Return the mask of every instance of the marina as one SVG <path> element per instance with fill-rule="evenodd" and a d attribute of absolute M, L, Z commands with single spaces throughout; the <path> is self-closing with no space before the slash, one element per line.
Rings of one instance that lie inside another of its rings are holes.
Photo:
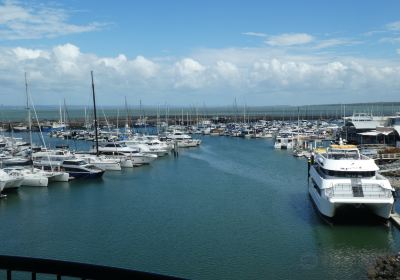
<path fill-rule="evenodd" d="M 235 279 L 279 278 L 285 279 L 296 273 L 303 279 L 326 277 L 333 279 L 339 278 L 350 279 L 364 277 L 368 266 L 374 258 L 388 252 L 395 252 L 400 246 L 400 234 L 395 225 L 373 217 L 368 213 L 358 216 L 350 215 L 332 223 L 320 215 L 308 193 L 307 172 L 307 158 L 292 156 L 292 150 L 274 149 L 275 138 L 233 137 L 222 133 L 216 137 L 206 133 L 196 134 L 194 129 L 191 136 L 201 144 L 193 148 L 179 148 L 179 157 L 173 157 L 173 150 L 149 164 L 136 167 L 123 168 L 119 171 L 106 171 L 102 177 L 91 179 L 75 179 L 68 182 L 53 182 L 47 187 L 21 187 L 16 191 L 6 192 L 7 197 L 0 200 L 3 230 L 0 237 L 14 236 L 15 242 L 7 242 L 1 248 L 0 253 L 90 262 L 194 279 L 224 278 Z M 49 149 L 68 145 L 71 151 L 90 151 L 94 145 L 93 140 L 51 137 L 46 132 L 43 137 Z M 15 133 L 21 143 L 29 140 L 29 133 Z M 29 233 L 21 229 L 23 225 L 15 220 L 24 221 L 29 224 Z M 36 145 L 40 143 L 40 134 L 34 133 L 32 137 Z M 113 257 L 101 249 L 106 242 Z M 323 138 L 330 139 L 333 134 L 327 133 Z M 239 126 L 228 126 L 234 132 Z M 287 125 L 282 124 L 283 130 L 287 130 Z M 69 157 L 65 151 L 61 157 Z"/>
<path fill-rule="evenodd" d="M 400 278 L 400 30 L 400 1 L 328 1 L 188 1 L 34 1 L 0 0 L 0 233 L 0 280 L 91 279 L 95 280 L 168 279 L 218 280 L 357 279 L 379 280 Z"/>

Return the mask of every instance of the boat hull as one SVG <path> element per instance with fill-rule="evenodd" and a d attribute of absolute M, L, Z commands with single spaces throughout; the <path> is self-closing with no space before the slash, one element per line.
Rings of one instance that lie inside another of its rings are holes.
<path fill-rule="evenodd" d="M 85 179 L 100 178 L 102 177 L 105 171 L 93 172 L 85 172 L 69 171 L 67 170 L 65 171 L 69 173 L 69 176 L 78 179 Z"/>
<path fill-rule="evenodd" d="M 44 187 L 48 186 L 48 178 L 46 177 L 37 177 L 29 178 L 25 177 L 22 182 L 21 185 L 24 186 L 40 187 Z"/>
<path fill-rule="evenodd" d="M 16 189 L 20 187 L 23 181 L 23 178 L 13 178 L 15 179 L 11 179 L 5 182 L 3 191 L 11 190 L 12 189 Z"/>
<path fill-rule="evenodd" d="M 70 177 L 69 173 L 65 172 L 61 172 L 53 175 L 50 175 L 48 179 L 49 179 L 50 182 L 68 182 L 70 178 Z"/>
<path fill-rule="evenodd" d="M 332 199 L 322 196 L 321 197 L 311 185 L 309 188 L 309 193 L 311 197 L 319 212 L 323 215 L 327 217 L 332 218 L 337 214 L 337 210 L 343 207 L 353 206 L 355 208 L 364 207 L 368 209 L 376 215 L 385 219 L 389 219 L 393 207 L 394 201 L 393 197 L 379 200 L 379 202 L 373 199 L 365 199 L 361 200 L 353 199 Z"/>

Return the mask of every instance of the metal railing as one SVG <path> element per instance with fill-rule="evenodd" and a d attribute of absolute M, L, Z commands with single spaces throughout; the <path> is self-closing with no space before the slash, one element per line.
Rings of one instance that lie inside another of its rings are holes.
<path fill-rule="evenodd" d="M 378 184 L 371 184 L 365 183 L 360 186 L 362 189 L 363 197 L 368 198 L 389 198 L 392 197 L 391 190 L 383 188 Z M 325 189 L 326 195 L 331 198 L 333 197 L 348 198 L 352 198 L 354 197 L 361 198 L 354 195 L 353 188 L 352 184 L 342 183 L 344 184 L 336 184 L 329 188 Z"/>
<path fill-rule="evenodd" d="M 376 160 L 378 160 L 378 159 L 382 160 L 389 159 L 387 160 L 391 159 L 390 160 L 400 159 L 400 153 L 388 153 L 386 154 L 376 154 L 369 157 Z"/>
<path fill-rule="evenodd" d="M 61 280 L 64 277 L 71 277 L 79 279 L 97 279 L 101 280 L 106 279 L 116 279 L 120 280 L 129 279 L 180 279 L 175 277 L 162 275 L 139 271 L 112 267 L 73 262 L 36 258 L 13 256 L 0 255 L 0 270 L 6 271 L 7 280 L 13 280 L 13 272 L 27 272 L 31 274 L 31 279 L 36 280 L 38 275 L 38 274 L 55 275 L 57 280 Z"/>

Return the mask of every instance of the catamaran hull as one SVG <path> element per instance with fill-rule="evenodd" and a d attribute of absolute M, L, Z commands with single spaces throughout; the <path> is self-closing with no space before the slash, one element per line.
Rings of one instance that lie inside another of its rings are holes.
<path fill-rule="evenodd" d="M 394 201 L 393 197 L 384 199 L 380 199 L 379 202 L 373 199 L 330 199 L 326 197 L 321 197 L 311 185 L 309 188 L 309 193 L 311 197 L 319 212 L 325 216 L 332 218 L 336 215 L 338 209 L 347 206 L 351 206 L 358 207 L 363 206 L 370 210 L 374 214 L 385 219 L 389 219 L 392 210 Z"/>
<path fill-rule="evenodd" d="M 18 179 L 13 179 L 6 181 L 4 187 L 3 191 L 9 190 L 12 189 L 16 189 L 20 187 L 23 181 L 23 178 L 16 178 Z"/>
<path fill-rule="evenodd" d="M 21 185 L 23 186 L 40 187 L 44 187 L 48 186 L 48 178 L 46 177 L 30 178 L 26 178 L 26 176 L 23 180 Z"/>
<path fill-rule="evenodd" d="M 64 172 L 60 172 L 62 173 L 52 175 L 51 174 L 48 178 L 50 182 L 68 182 L 70 177 L 69 174 L 70 173 Z"/>

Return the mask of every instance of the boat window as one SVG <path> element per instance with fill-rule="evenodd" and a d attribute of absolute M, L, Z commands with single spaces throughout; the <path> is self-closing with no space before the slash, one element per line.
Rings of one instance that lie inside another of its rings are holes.
<path fill-rule="evenodd" d="M 71 172 L 77 172 L 81 173 L 82 172 L 86 172 L 84 171 L 83 170 L 79 168 L 69 167 L 64 167 L 65 170 Z"/>
<path fill-rule="evenodd" d="M 64 164 L 73 165 L 82 165 L 86 164 L 85 161 L 64 161 Z"/>
<path fill-rule="evenodd" d="M 317 186 L 315 182 L 313 182 L 313 186 L 315 190 L 316 190 L 319 195 L 320 197 L 321 195 L 321 189 Z"/>
<path fill-rule="evenodd" d="M 110 144 L 106 144 L 105 148 L 106 147 L 121 147 L 121 145 L 120 144 L 112 143 Z"/>
<path fill-rule="evenodd" d="M 339 171 L 329 170 L 322 168 L 320 168 L 323 173 L 329 176 L 345 178 L 362 178 L 371 177 L 375 176 L 375 171 Z"/>
<path fill-rule="evenodd" d="M 325 173 L 321 167 L 317 164 L 315 164 L 315 169 L 320 176 L 324 178 L 325 178 Z"/>

